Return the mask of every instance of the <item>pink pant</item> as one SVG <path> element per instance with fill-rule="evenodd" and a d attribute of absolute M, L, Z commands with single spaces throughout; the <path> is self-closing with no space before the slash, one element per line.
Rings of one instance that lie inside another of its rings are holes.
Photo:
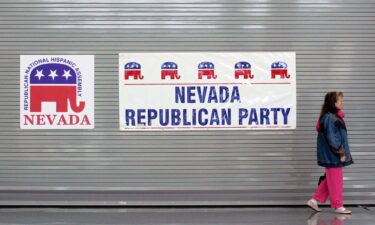
<path fill-rule="evenodd" d="M 342 168 L 326 168 L 326 179 L 323 180 L 318 187 L 313 197 L 316 200 L 322 203 L 325 203 L 328 197 L 329 196 L 332 209 L 333 208 L 339 208 L 343 206 L 343 175 Z"/>

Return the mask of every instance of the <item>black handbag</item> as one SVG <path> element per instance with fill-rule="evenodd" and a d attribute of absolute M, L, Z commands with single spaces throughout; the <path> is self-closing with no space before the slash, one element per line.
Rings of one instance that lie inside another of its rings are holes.
<path fill-rule="evenodd" d="M 321 182 L 325 179 L 326 179 L 326 174 L 322 175 L 324 176 L 320 176 L 318 183 L 318 187 L 319 186 Z"/>

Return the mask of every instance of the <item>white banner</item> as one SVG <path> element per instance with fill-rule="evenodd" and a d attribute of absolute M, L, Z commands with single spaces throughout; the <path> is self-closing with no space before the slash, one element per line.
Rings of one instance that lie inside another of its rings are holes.
<path fill-rule="evenodd" d="M 21 129 L 90 129 L 94 128 L 94 55 L 23 55 L 20 58 L 20 124 Z"/>
<path fill-rule="evenodd" d="M 119 53 L 119 95 L 120 105 L 119 109 L 121 130 L 165 130 L 169 129 L 188 130 L 217 129 L 296 129 L 296 56 L 294 52 L 267 52 L 245 53 L 198 53 Z"/>

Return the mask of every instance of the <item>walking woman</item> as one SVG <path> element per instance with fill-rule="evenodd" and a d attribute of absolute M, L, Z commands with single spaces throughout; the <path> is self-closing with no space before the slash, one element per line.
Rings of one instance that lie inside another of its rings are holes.
<path fill-rule="evenodd" d="M 318 212 L 322 210 L 318 207 L 318 203 L 325 203 L 328 197 L 330 198 L 331 207 L 333 208 L 335 213 L 350 214 L 351 212 L 343 207 L 343 167 L 353 164 L 348 142 L 347 132 L 343 110 L 343 92 L 330 92 L 326 94 L 317 125 L 318 136 L 317 139 L 317 164 L 320 166 L 325 167 L 325 176 L 321 178 L 319 185 L 314 195 L 307 203 L 307 205 Z"/>

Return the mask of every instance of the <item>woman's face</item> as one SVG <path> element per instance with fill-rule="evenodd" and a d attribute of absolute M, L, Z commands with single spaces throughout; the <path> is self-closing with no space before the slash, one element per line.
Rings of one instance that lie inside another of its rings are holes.
<path fill-rule="evenodd" d="M 343 110 L 344 104 L 343 97 L 339 96 L 338 97 L 338 98 L 335 104 L 336 108 L 340 110 Z"/>

